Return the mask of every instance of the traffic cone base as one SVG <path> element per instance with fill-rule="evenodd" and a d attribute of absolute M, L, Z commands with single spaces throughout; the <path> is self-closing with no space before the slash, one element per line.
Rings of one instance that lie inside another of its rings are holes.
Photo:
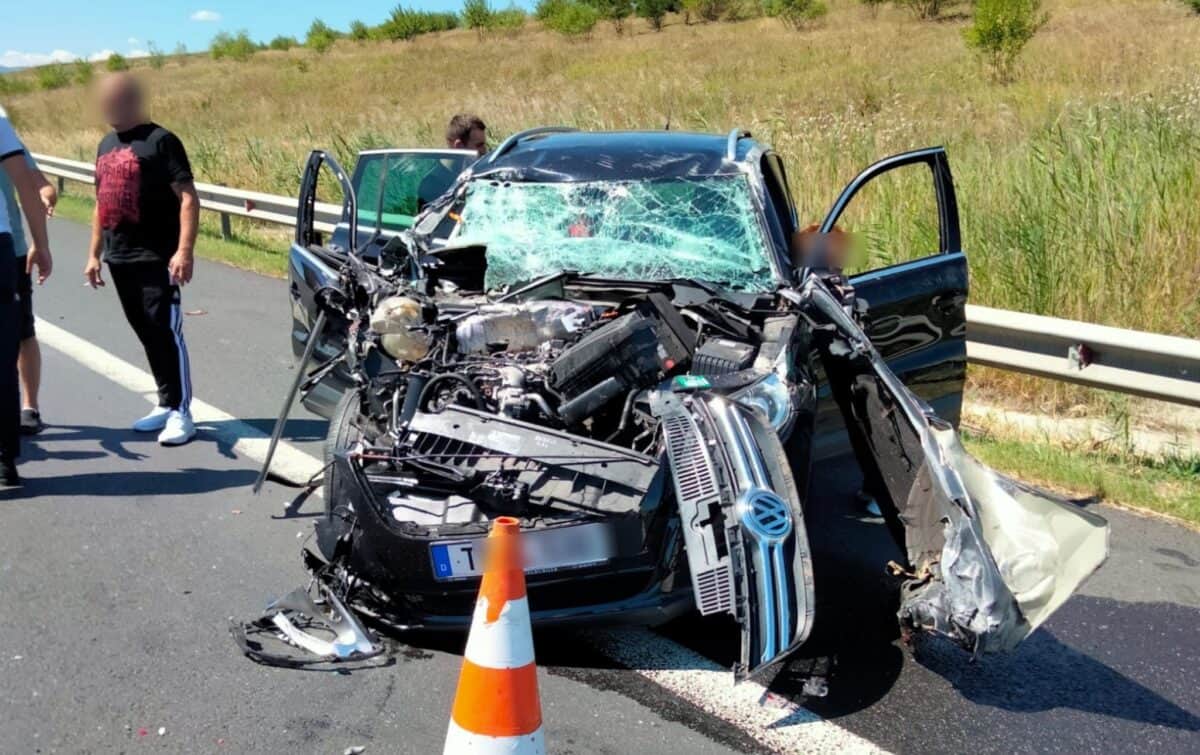
<path fill-rule="evenodd" d="M 464 730 L 452 720 L 449 728 L 444 755 L 546 755 L 543 731 L 539 728 L 531 734 L 509 737 L 489 737 Z"/>

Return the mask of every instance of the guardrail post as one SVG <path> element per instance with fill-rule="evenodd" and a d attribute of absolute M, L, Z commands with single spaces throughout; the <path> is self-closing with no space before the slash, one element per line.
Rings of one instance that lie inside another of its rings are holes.
<path fill-rule="evenodd" d="M 60 196 L 65 194 L 65 178 L 61 175 L 57 177 L 57 191 Z"/>
<path fill-rule="evenodd" d="M 231 240 L 232 238 L 231 222 L 230 217 L 227 213 L 221 212 L 220 217 L 221 235 L 224 240 Z"/>

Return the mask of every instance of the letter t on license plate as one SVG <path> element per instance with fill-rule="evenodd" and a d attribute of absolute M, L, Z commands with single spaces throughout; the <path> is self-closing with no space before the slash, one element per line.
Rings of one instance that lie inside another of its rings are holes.
<path fill-rule="evenodd" d="M 481 554 L 478 547 L 483 540 L 476 541 L 465 541 L 431 544 L 430 550 L 435 579 L 441 580 L 480 575 L 482 573 Z"/>

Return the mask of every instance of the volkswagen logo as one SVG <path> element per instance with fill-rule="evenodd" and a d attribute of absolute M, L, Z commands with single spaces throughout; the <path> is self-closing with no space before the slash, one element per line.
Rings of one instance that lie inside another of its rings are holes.
<path fill-rule="evenodd" d="M 773 541 L 781 540 L 791 532 L 792 521 L 790 508 L 786 502 L 773 492 L 760 488 L 753 488 L 743 495 L 741 501 L 742 512 L 741 517 L 743 524 L 756 536 L 764 540 Z"/>

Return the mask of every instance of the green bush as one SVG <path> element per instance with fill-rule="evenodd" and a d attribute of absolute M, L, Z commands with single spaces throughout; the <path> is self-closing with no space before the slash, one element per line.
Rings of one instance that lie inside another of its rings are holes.
<path fill-rule="evenodd" d="M 803 28 L 815 20 L 825 15 L 828 10 L 824 3 L 820 0 L 764 0 L 764 12 L 768 15 L 777 18 L 788 27 L 798 30 Z"/>
<path fill-rule="evenodd" d="M 500 31 L 509 32 L 516 31 L 523 27 L 527 19 L 527 15 L 523 9 L 515 5 L 511 5 L 503 10 L 496 11 L 492 14 L 491 23 L 489 28 Z"/>
<path fill-rule="evenodd" d="M 493 25 L 493 11 L 488 0 L 464 0 L 461 15 L 463 24 L 466 28 L 475 30 L 482 37 L 483 33 Z"/>
<path fill-rule="evenodd" d="M 355 20 L 350 23 L 347 36 L 352 40 L 357 41 L 366 41 L 372 38 L 371 29 L 363 22 L 359 20 Z"/>
<path fill-rule="evenodd" d="M 634 9 L 637 16 L 647 20 L 652 28 L 656 31 L 661 31 L 665 15 L 671 10 L 672 0 L 635 0 Z"/>
<path fill-rule="evenodd" d="M 341 35 L 319 19 L 315 19 L 310 26 L 305 36 L 305 46 L 319 53 L 323 54 L 329 50 Z"/>
<path fill-rule="evenodd" d="M 71 80 L 71 74 L 65 66 L 59 63 L 53 63 L 36 68 L 36 77 L 38 88 L 45 90 L 52 90 L 61 88 L 70 84 Z"/>
<path fill-rule="evenodd" d="M 980 54 L 991 69 L 996 79 L 1007 82 L 1013 79 L 1016 60 L 1023 48 L 1046 21 L 1048 17 L 1040 11 L 1040 0 L 977 0 L 973 22 L 964 32 L 965 42 Z"/>
<path fill-rule="evenodd" d="M 595 8 L 600 18 L 611 22 L 615 31 L 619 34 L 623 33 L 625 19 L 633 14 L 633 0 L 584 0 L 590 5 Z"/>
<path fill-rule="evenodd" d="M 82 85 L 86 85 L 91 82 L 94 76 L 94 68 L 92 63 L 83 59 L 77 59 L 72 63 L 73 75 L 75 82 Z"/>
<path fill-rule="evenodd" d="M 248 60 L 258 49 L 258 45 L 253 42 L 246 31 L 242 30 L 235 34 L 227 32 L 220 32 L 215 36 L 210 44 L 210 55 L 215 60 L 228 59 L 238 61 Z"/>
<path fill-rule="evenodd" d="M 548 28 L 563 35 L 574 38 L 589 38 L 600 17 L 598 11 L 592 6 L 576 0 L 567 0 L 545 23 Z"/>
<path fill-rule="evenodd" d="M 457 28 L 459 21 L 457 14 L 446 12 L 432 12 L 415 10 L 401 6 L 397 6 L 386 21 L 375 29 L 374 33 L 377 38 L 389 40 L 410 40 L 421 34 L 448 30 Z"/>
<path fill-rule="evenodd" d="M 567 5 L 569 5 L 571 0 L 539 0 L 535 6 L 534 17 L 541 23 L 546 24 L 559 12 Z"/>
<path fill-rule="evenodd" d="M 729 10 L 731 0 L 681 0 L 681 8 L 689 20 L 694 16 L 705 22 L 714 22 L 720 20 Z"/>
<path fill-rule="evenodd" d="M 32 88 L 31 84 L 26 78 L 11 74 L 0 74 L 0 95 L 14 95 L 28 93 Z"/>
<path fill-rule="evenodd" d="M 1182 0 L 1185 4 L 1195 12 L 1200 14 L 1200 0 Z"/>
<path fill-rule="evenodd" d="M 280 51 L 286 51 L 294 47 L 299 46 L 299 42 L 294 37 L 282 35 L 273 38 L 267 45 L 268 49 Z"/>
<path fill-rule="evenodd" d="M 148 61 L 151 68 L 158 70 L 163 68 L 166 61 L 165 53 L 152 41 L 148 43 Z"/>

